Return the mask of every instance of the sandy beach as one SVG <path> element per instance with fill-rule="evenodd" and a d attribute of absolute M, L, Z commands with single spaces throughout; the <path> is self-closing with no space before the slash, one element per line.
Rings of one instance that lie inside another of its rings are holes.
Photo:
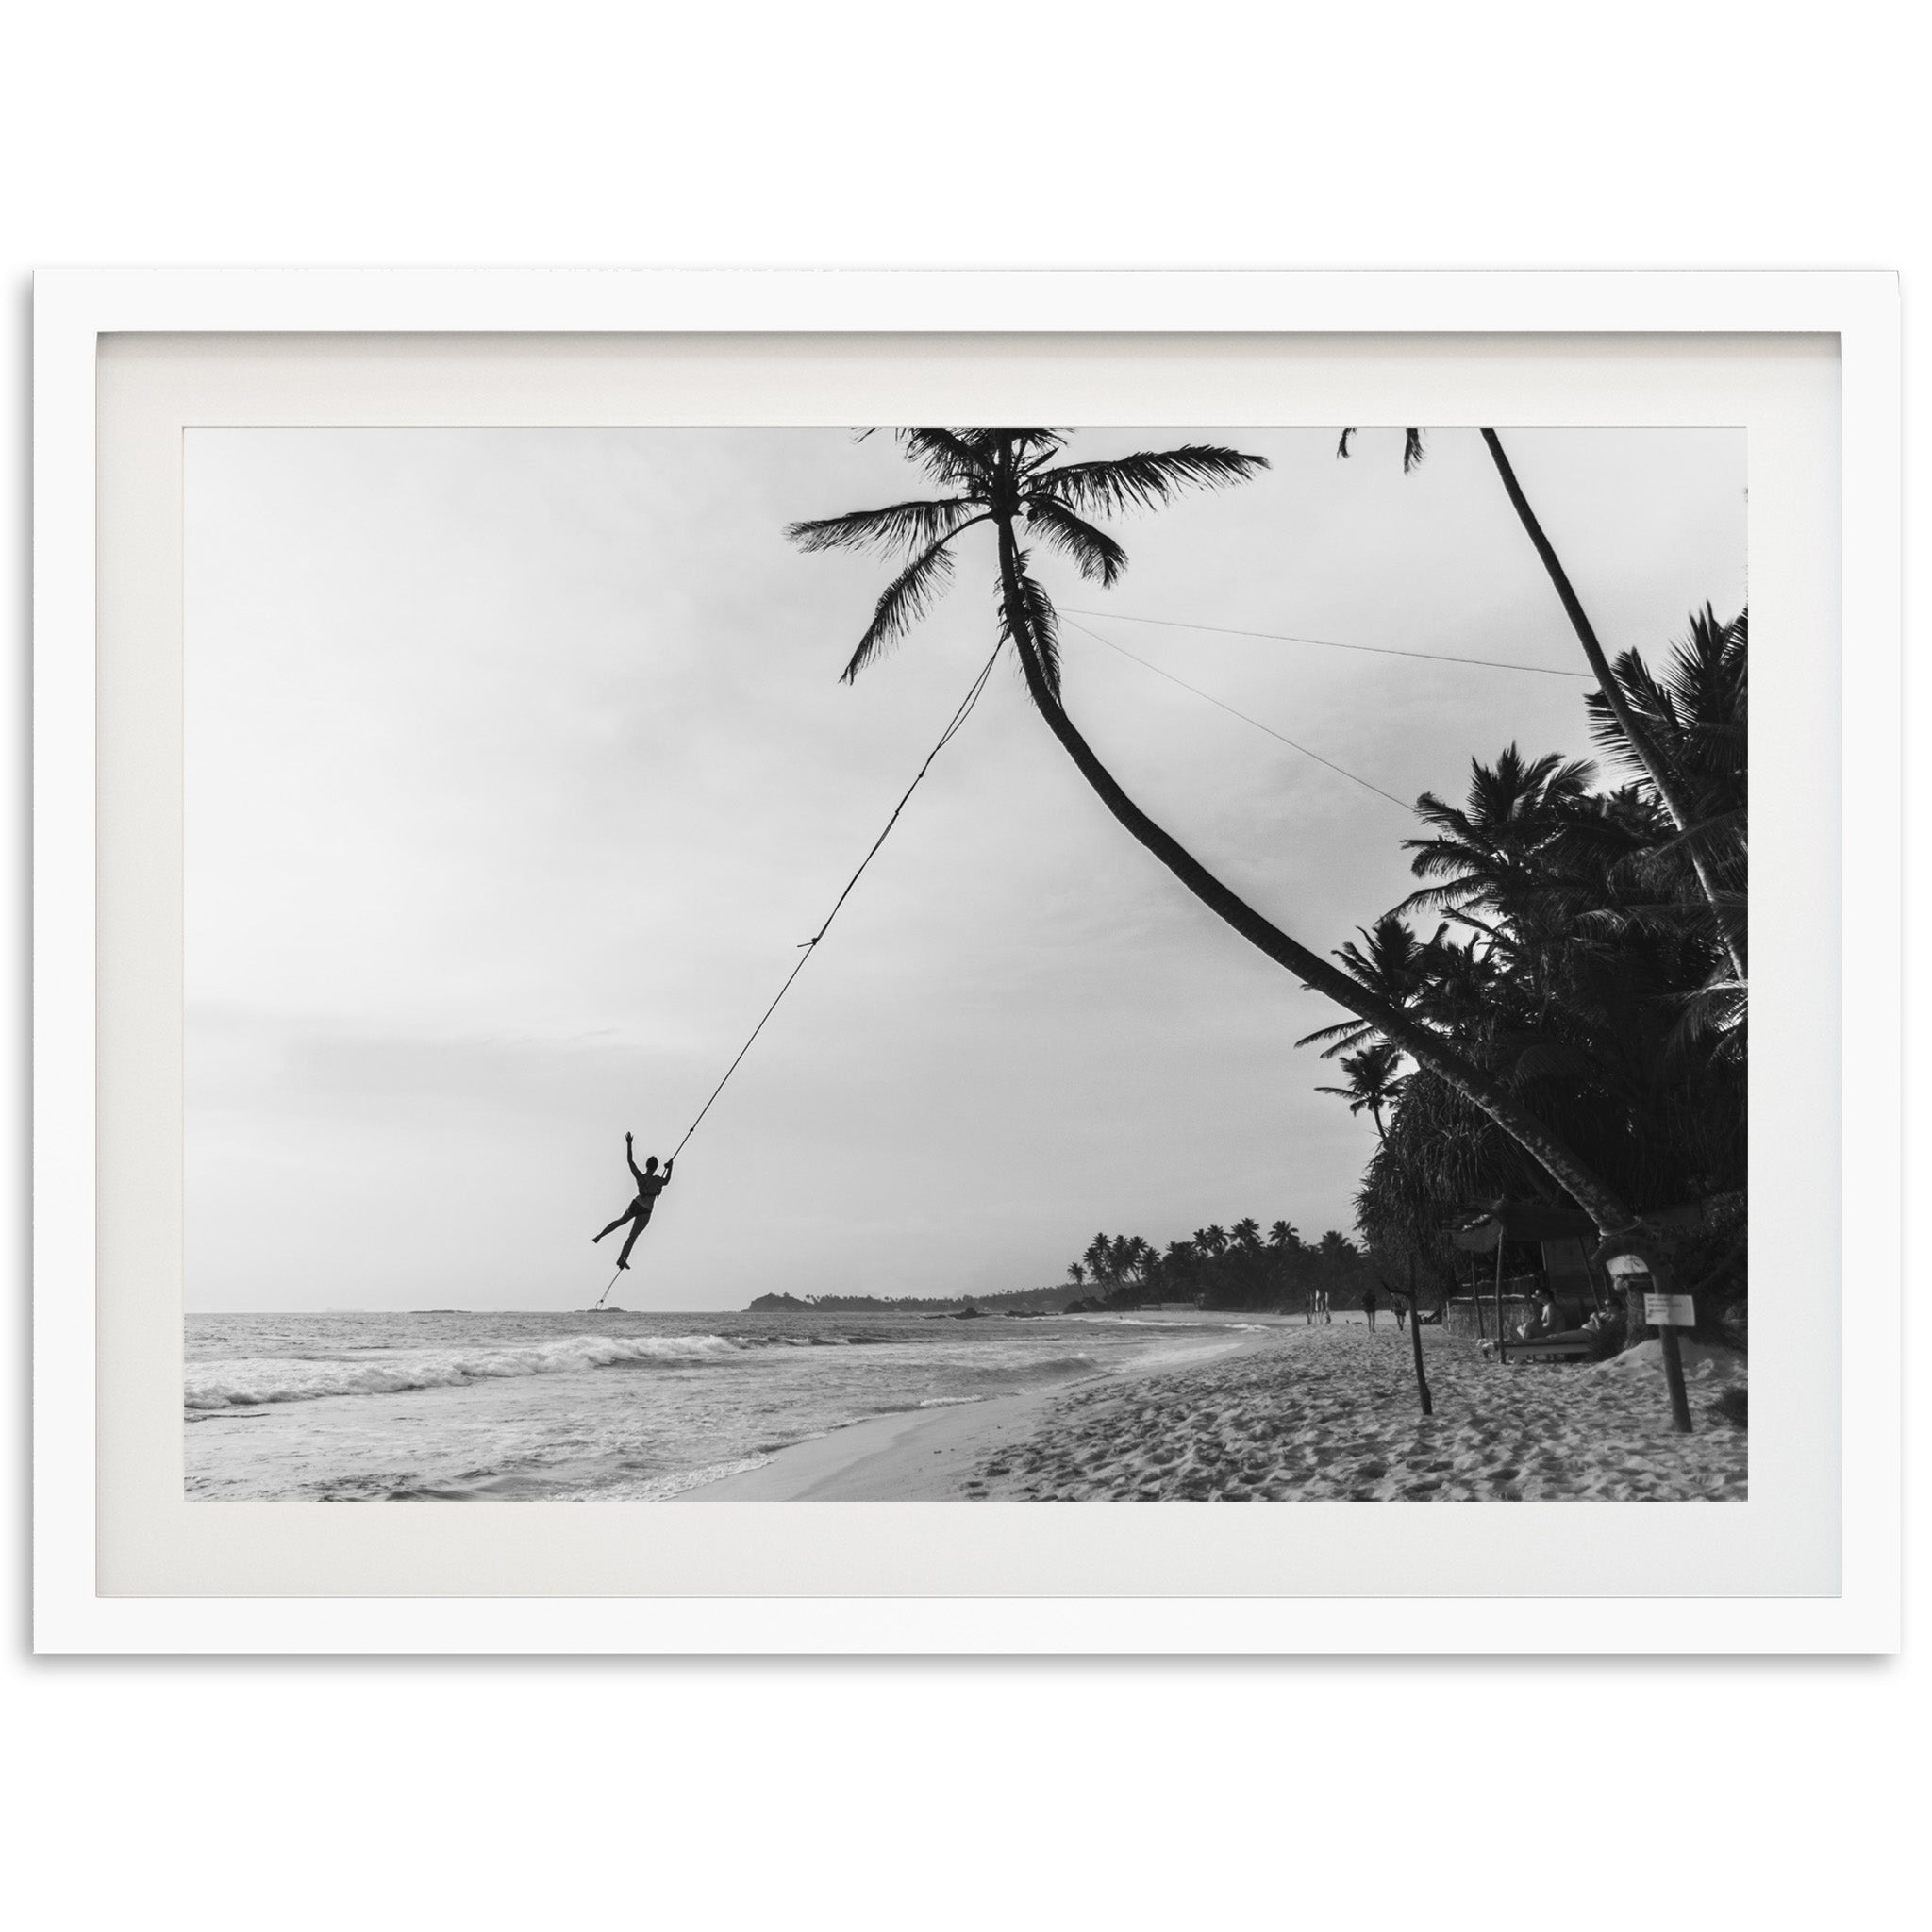
<path fill-rule="evenodd" d="M 1080 1390 L 1105 1391 L 1141 1386 L 1163 1371 L 1111 1372 L 1074 1385 L 1035 1389 L 976 1403 L 875 1417 L 784 1449 L 765 1464 L 691 1490 L 677 1500 L 931 1500 L 977 1495 L 985 1484 L 979 1466 L 1038 1440 L 1060 1402 Z M 1287 1317 L 1209 1314 L 1191 1310 L 1169 1315 L 1146 1310 L 1135 1319 L 1134 1327 L 1174 1327 L 1178 1344 L 1196 1344 L 1208 1365 L 1266 1347 Z"/>
<path fill-rule="evenodd" d="M 1687 1439 L 1672 1431 L 1657 1342 L 1598 1365 L 1491 1365 L 1468 1341 L 1424 1329 L 1424 1356 L 1436 1413 L 1420 1415 L 1408 1337 L 1386 1321 L 1377 1327 L 1276 1325 L 1229 1336 L 1225 1351 L 1198 1365 L 1107 1378 L 943 1410 L 879 1418 L 784 1451 L 764 1466 L 689 1492 L 691 1500 L 1742 1500 L 1747 1492 L 1747 1435 L 1714 1411 L 1713 1396 L 1745 1374 L 1741 1357 L 1687 1344 L 1686 1365 L 1696 1433 Z"/>

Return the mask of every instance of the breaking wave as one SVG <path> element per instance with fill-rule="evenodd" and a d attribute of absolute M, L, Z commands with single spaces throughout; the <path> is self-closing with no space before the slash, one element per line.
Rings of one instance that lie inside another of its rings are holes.
<path fill-rule="evenodd" d="M 1022 1357 L 948 1368 L 946 1381 L 970 1387 L 983 1384 L 1007 1385 L 1025 1381 L 1050 1381 L 1069 1379 L 1095 1367 L 1096 1357 L 1084 1352 L 1031 1358 Z"/>
<path fill-rule="evenodd" d="M 723 1336 L 703 1334 L 663 1337 L 573 1337 L 542 1344 L 386 1353 L 369 1357 L 259 1357 L 188 1363 L 184 1387 L 184 1408 L 201 1412 L 342 1395 L 392 1393 L 461 1385 L 487 1379 L 519 1377 L 641 1364 L 691 1364 L 738 1355 L 744 1344 Z"/>

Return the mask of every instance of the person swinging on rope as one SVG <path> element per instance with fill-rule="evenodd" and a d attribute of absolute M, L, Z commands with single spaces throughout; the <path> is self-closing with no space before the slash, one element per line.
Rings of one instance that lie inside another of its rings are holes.
<path fill-rule="evenodd" d="M 593 1245 L 627 1223 L 633 1224 L 617 1262 L 619 1271 L 628 1270 L 627 1257 L 635 1242 L 649 1222 L 658 1197 L 671 1182 L 673 1162 L 667 1160 L 660 1174 L 657 1157 L 647 1157 L 643 1169 L 640 1170 L 634 1158 L 632 1133 L 625 1132 L 626 1159 L 637 1187 L 637 1196 L 625 1212 L 593 1238 Z"/>

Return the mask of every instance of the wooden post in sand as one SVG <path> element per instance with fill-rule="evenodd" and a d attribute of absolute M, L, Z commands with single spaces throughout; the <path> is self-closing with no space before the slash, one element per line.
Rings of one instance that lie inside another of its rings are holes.
<path fill-rule="evenodd" d="M 1589 1246 L 1579 1236 L 1575 1241 L 1584 1268 L 1591 1297 L 1593 1312 L 1601 1315 L 1604 1308 L 1604 1298 L 1599 1284 L 1599 1271 L 1594 1263 Z"/>
<path fill-rule="evenodd" d="M 1497 1256 L 1494 1289 L 1494 1309 L 1497 1325 L 1497 1358 L 1499 1363 L 1507 1361 L 1502 1309 L 1502 1298 L 1504 1254 L 1504 1244 L 1499 1225 L 1496 1252 Z"/>
<path fill-rule="evenodd" d="M 1690 1298 L 1674 1294 L 1674 1281 L 1667 1262 L 1647 1240 L 1626 1234 L 1598 1249 L 1597 1257 L 1613 1280 L 1624 1274 L 1646 1274 L 1656 1292 L 1644 1295 L 1646 1325 L 1657 1325 L 1674 1429 L 1681 1433 L 1693 1433 L 1677 1333 L 1678 1324 L 1690 1325 L 1692 1315 Z M 1634 1291 L 1627 1296 L 1633 1306 L 1632 1320 L 1636 1299 Z"/>
<path fill-rule="evenodd" d="M 1694 1432 L 1689 1406 L 1677 1330 L 1679 1324 L 1690 1321 L 1689 1298 L 1676 1296 L 1672 1273 L 1660 1256 L 1646 1248 L 1638 1252 L 1638 1258 L 1646 1263 L 1657 1295 L 1647 1298 L 1646 1316 L 1657 1319 L 1665 1376 L 1675 1429 L 1682 1434 Z"/>
<path fill-rule="evenodd" d="M 1692 1433 L 1693 1425 L 1689 1407 L 1676 1325 L 1669 1324 L 1660 1329 L 1665 1375 L 1673 1411 L 1674 1424 L 1678 1433 Z"/>
<path fill-rule="evenodd" d="M 1410 1267 L 1410 1288 L 1407 1298 L 1409 1303 L 1409 1324 L 1422 1414 L 1425 1416 L 1433 1415 L 1432 1398 L 1424 1374 L 1418 1323 L 1415 1318 L 1419 1313 L 1419 1303 L 1416 1299 L 1413 1285 L 1413 1261 L 1411 1257 Z M 1378 1275 L 1385 1291 L 1393 1306 L 1399 1308 L 1405 1299 L 1404 1292 Z"/>
<path fill-rule="evenodd" d="M 1422 1374 L 1422 1296 L 1416 1293 L 1416 1257 L 1411 1253 L 1408 1257 L 1408 1341 L 1416 1353 L 1416 1391 L 1422 1395 L 1422 1414 L 1432 1417 L 1436 1412 L 1436 1403 L 1430 1400 L 1430 1377 Z"/>

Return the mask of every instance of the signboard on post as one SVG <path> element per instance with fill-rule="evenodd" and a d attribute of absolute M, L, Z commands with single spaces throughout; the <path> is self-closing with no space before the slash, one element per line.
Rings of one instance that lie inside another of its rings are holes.
<path fill-rule="evenodd" d="M 1682 1294 L 1670 1294 L 1647 1291 L 1644 1295 L 1644 1319 L 1649 1325 L 1690 1327 L 1696 1325 L 1692 1297 Z"/>

